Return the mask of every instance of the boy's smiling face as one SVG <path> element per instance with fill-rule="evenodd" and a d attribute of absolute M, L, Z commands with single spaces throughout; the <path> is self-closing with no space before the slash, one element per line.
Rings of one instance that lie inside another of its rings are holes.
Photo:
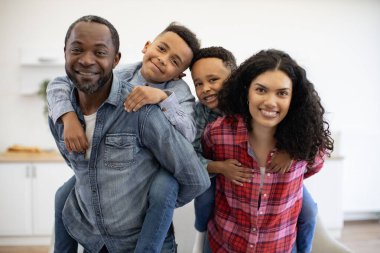
<path fill-rule="evenodd" d="M 151 43 L 148 41 L 145 45 L 142 51 L 144 54 L 141 72 L 143 76 L 148 82 L 155 83 L 159 83 L 181 78 L 184 70 L 188 67 L 193 57 L 193 53 L 190 48 L 182 38 L 173 32 L 166 32 L 161 34 Z"/>
<path fill-rule="evenodd" d="M 231 69 L 225 66 L 222 60 L 218 58 L 202 58 L 194 63 L 192 69 L 191 73 L 195 88 L 196 94 L 200 102 L 207 107 L 212 110 L 217 109 L 218 105 L 218 93 L 222 87 L 224 82 L 229 76 L 231 73 Z"/>

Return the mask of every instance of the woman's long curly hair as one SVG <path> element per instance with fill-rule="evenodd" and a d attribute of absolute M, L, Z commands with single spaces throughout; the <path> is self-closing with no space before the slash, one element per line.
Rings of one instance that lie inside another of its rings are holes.
<path fill-rule="evenodd" d="M 325 111 L 323 107 L 319 96 L 312 83 L 307 79 L 305 70 L 301 67 L 286 53 L 278 50 L 271 49 L 261 51 L 244 61 L 225 83 L 218 95 L 219 103 L 219 108 L 227 115 L 234 117 L 234 115 L 241 115 L 245 120 L 248 130 L 252 130 L 251 122 L 252 117 L 249 111 L 248 100 L 248 92 L 252 81 L 261 74 L 267 71 L 280 70 L 287 74 L 293 84 L 291 103 L 287 114 L 277 127 L 275 135 L 276 143 L 276 147 L 280 150 L 286 151 L 293 159 L 313 162 L 317 154 L 322 150 L 330 154 L 333 149 L 333 142 L 329 128 L 328 122 L 324 120 L 324 115 Z"/>

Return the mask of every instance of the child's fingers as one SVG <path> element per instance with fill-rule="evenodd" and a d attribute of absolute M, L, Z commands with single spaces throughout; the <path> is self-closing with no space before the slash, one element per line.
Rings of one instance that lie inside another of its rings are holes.
<path fill-rule="evenodd" d="M 252 177 L 253 172 L 252 169 L 246 168 L 244 168 L 240 167 L 238 171 L 239 171 L 240 175 L 243 175 L 245 177 Z"/>
<path fill-rule="evenodd" d="M 138 103 L 136 104 L 132 110 L 135 112 L 148 103 L 143 99 L 144 100 L 142 100 Z"/>
<path fill-rule="evenodd" d="M 70 142 L 69 142 L 65 140 L 64 142 L 67 150 L 69 151 L 67 152 L 71 152 L 70 153 L 74 151 L 71 149 Z"/>
<path fill-rule="evenodd" d="M 240 181 L 235 180 L 231 180 L 232 183 L 236 185 L 243 186 L 243 183 L 238 182 Z"/>
<path fill-rule="evenodd" d="M 87 140 L 87 138 L 85 137 L 81 137 L 83 138 L 79 138 L 79 144 L 82 150 L 85 151 L 87 150 L 89 146 Z"/>
<path fill-rule="evenodd" d="M 132 98 L 127 98 L 126 102 L 124 103 L 125 107 L 125 110 L 128 112 L 139 110 L 135 107 L 138 106 L 144 99 L 144 97 L 142 96 L 136 96 Z"/>
<path fill-rule="evenodd" d="M 71 141 L 70 147 L 71 146 L 73 151 L 76 152 L 83 152 L 82 146 L 81 145 L 78 139 L 73 139 L 75 140 Z"/>

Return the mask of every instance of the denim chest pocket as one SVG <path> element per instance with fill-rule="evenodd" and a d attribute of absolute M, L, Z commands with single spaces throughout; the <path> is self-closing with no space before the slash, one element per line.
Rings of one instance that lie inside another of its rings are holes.
<path fill-rule="evenodd" d="M 137 147 L 136 136 L 132 134 L 107 134 L 105 140 L 105 155 L 104 159 L 105 163 L 105 166 L 116 169 L 122 170 L 126 169 L 130 166 L 135 163 L 135 156 L 137 151 Z"/>

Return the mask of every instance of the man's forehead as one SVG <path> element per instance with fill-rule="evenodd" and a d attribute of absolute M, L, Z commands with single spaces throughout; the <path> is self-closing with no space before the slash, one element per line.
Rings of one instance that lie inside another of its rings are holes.
<path fill-rule="evenodd" d="M 107 40 L 113 38 L 109 29 L 106 25 L 94 22 L 78 22 L 73 28 L 71 32 L 70 37 L 75 36 L 75 37 L 82 36 L 91 36 L 101 38 L 103 38 Z"/>
<path fill-rule="evenodd" d="M 75 43 L 82 43 L 86 42 L 87 43 L 91 42 L 91 44 L 103 44 L 109 46 L 114 46 L 113 44 L 111 32 L 107 26 L 99 23 L 91 22 L 78 22 L 73 28 L 68 39 L 68 44 Z"/>

